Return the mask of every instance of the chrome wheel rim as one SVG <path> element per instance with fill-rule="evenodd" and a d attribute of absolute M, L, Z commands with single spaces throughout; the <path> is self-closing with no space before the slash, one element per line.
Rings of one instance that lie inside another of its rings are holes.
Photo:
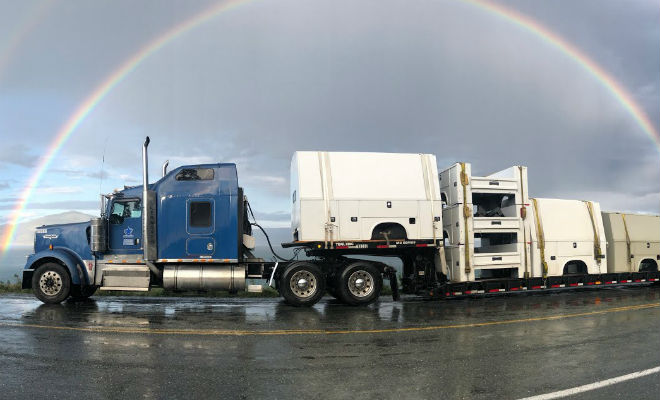
<path fill-rule="evenodd" d="M 54 271 L 49 270 L 42 274 L 39 280 L 40 289 L 45 295 L 50 296 L 54 296 L 58 294 L 62 289 L 63 283 L 62 278 L 60 274 Z"/>
<path fill-rule="evenodd" d="M 310 272 L 306 270 L 300 270 L 293 274 L 290 280 L 290 289 L 297 297 L 302 298 L 307 298 L 312 296 L 316 293 L 318 285 L 316 277 Z"/>
<path fill-rule="evenodd" d="M 348 283 L 348 288 L 351 294 L 356 297 L 361 298 L 369 296 L 374 290 L 374 279 L 372 275 L 368 272 L 363 270 L 359 270 L 354 272 L 349 276 Z"/>

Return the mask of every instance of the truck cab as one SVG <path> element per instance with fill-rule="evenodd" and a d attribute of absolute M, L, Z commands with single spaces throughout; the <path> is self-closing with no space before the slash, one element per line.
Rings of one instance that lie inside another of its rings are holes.
<path fill-rule="evenodd" d="M 254 245 L 246 212 L 246 200 L 238 183 L 236 165 L 231 163 L 202 164 L 182 166 L 168 172 L 164 166 L 162 178 L 150 185 L 146 171 L 146 156 L 147 140 L 143 148 L 144 166 L 144 185 L 129 187 L 102 196 L 100 217 L 84 223 L 41 226 L 36 230 L 34 253 L 29 256 L 23 274 L 23 288 L 32 288 L 38 298 L 47 303 L 58 303 L 70 297 L 88 297 L 97 290 L 132 290 L 145 291 L 154 285 L 177 289 L 198 289 L 209 288 L 233 290 L 245 287 L 247 267 L 238 264 L 251 256 L 250 250 Z"/>

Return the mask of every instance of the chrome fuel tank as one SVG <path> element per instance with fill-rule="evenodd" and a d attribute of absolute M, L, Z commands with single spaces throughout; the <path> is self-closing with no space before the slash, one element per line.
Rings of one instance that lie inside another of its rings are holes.
<path fill-rule="evenodd" d="M 163 287 L 167 289 L 184 290 L 223 290 L 236 291 L 245 289 L 246 279 L 246 269 L 244 265 L 233 264 L 220 266 L 214 265 L 183 265 L 165 266 L 163 274 Z"/>

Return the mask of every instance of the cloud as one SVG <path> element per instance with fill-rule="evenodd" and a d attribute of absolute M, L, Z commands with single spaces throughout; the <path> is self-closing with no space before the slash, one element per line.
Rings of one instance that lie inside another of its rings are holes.
<path fill-rule="evenodd" d="M 95 179 L 108 179 L 110 176 L 109 172 L 105 170 L 91 171 L 84 170 L 78 169 L 52 169 L 48 172 L 55 173 L 61 173 L 71 177 L 81 178 L 84 177 Z"/>
<path fill-rule="evenodd" d="M 37 202 L 29 202 L 26 207 L 26 210 L 45 210 L 49 209 L 68 210 L 90 210 L 99 209 L 101 203 L 92 201 L 71 200 L 69 201 Z M 0 210 L 12 210 L 15 208 L 15 204 L 0 204 Z"/>
<path fill-rule="evenodd" d="M 283 221 L 290 222 L 290 213 L 285 211 L 265 212 L 255 211 L 255 217 L 257 220 L 257 222 L 264 221 Z"/>
<path fill-rule="evenodd" d="M 83 191 L 82 187 L 78 186 L 43 186 L 41 187 L 37 187 L 34 191 L 35 194 L 42 194 L 40 195 L 49 194 L 68 194 L 79 193 Z"/>
<path fill-rule="evenodd" d="M 65 170 L 66 178 L 79 177 L 82 188 L 98 183 L 100 161 L 104 154 L 107 186 L 141 183 L 141 146 L 145 135 L 150 134 L 150 177 L 160 176 L 160 164 L 170 158 L 172 168 L 180 165 L 215 162 L 237 162 L 239 179 L 255 208 L 270 213 L 289 208 L 288 180 L 291 155 L 296 150 L 417 152 L 437 154 L 440 169 L 460 160 L 472 162 L 475 174 L 487 174 L 515 164 L 528 165 L 531 195 L 553 197 L 603 196 L 603 204 L 653 211 L 652 193 L 660 193 L 660 157 L 656 148 L 624 107 L 591 73 L 539 38 L 476 7 L 453 1 L 415 2 L 413 6 L 397 1 L 318 1 L 312 6 L 303 1 L 282 1 L 239 8 L 192 31 L 156 52 L 116 86 L 76 129 L 53 164 Z M 10 113 L 0 106 L 0 131 L 11 122 L 11 131 L 31 133 L 8 138 L 0 151 L 0 164 L 29 166 L 76 107 L 110 71 L 151 38 L 197 10 L 197 5 L 173 2 L 167 12 L 145 3 L 110 7 L 101 3 L 84 8 L 63 5 L 35 36 L 42 39 L 25 44 L 0 93 L 0 105 L 13 104 Z M 623 8 L 615 2 L 580 2 L 569 8 L 560 2 L 500 1 L 538 20 L 594 59 L 635 97 L 657 128 L 660 124 L 660 75 L 659 8 L 636 1 Z M 46 120 L 26 118 L 36 111 L 54 114 Z M 44 91 L 68 94 L 46 102 Z"/>
<path fill-rule="evenodd" d="M 30 150 L 30 148 L 24 144 L 18 143 L 8 144 L 4 143 L 0 148 L 0 163 L 17 165 L 23 167 L 33 167 L 38 160 Z"/>

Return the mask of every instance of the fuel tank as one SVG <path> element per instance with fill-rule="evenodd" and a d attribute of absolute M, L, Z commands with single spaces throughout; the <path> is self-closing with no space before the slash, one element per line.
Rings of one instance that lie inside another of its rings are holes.
<path fill-rule="evenodd" d="M 221 290 L 236 291 L 245 289 L 246 281 L 246 269 L 244 265 L 236 264 L 218 266 L 216 265 L 183 265 L 165 266 L 163 273 L 163 287 L 167 289 L 182 290 Z"/>

